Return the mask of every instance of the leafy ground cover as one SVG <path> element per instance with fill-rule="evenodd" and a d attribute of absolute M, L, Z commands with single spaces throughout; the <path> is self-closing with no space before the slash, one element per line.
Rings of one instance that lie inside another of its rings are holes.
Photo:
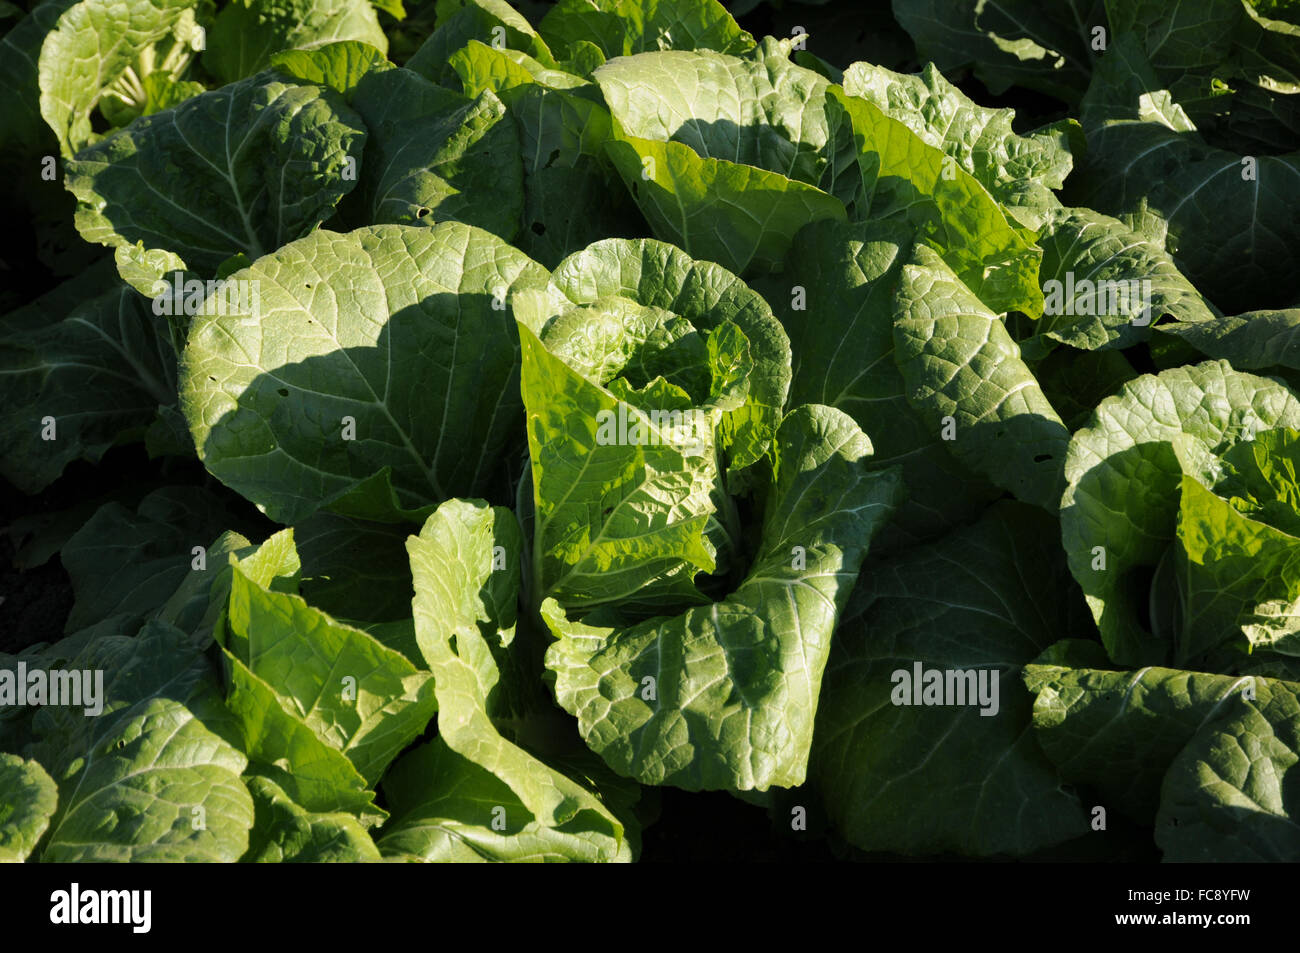
<path fill-rule="evenodd" d="M 1300 5 L 1280 0 L 833 3 L 814 5 L 672 0 L 226 2 L 46 0 L 0 4 L 0 195 L 10 228 L 0 249 L 0 467 L 6 515 L 0 627 L 0 858 L 21 861 L 625 861 L 656 859 L 1300 860 L 1300 257 Z"/>

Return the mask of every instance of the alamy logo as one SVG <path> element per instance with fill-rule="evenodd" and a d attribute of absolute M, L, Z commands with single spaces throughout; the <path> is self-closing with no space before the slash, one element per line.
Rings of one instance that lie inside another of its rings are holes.
<path fill-rule="evenodd" d="M 179 316 L 184 315 L 192 317 L 199 314 L 222 315 L 233 314 L 260 315 L 260 282 L 256 280 L 206 280 L 193 279 L 182 281 L 182 272 L 174 272 L 171 281 L 161 279 L 155 283 L 152 309 L 155 315 Z"/>
<path fill-rule="evenodd" d="M 698 409 L 670 410 L 653 409 L 643 413 L 620 401 L 617 412 L 607 409 L 599 411 L 596 416 L 596 444 L 603 446 L 617 445 L 621 446 L 634 445 L 648 446 L 671 445 L 688 455 L 696 455 L 704 450 L 704 441 L 700 435 L 707 424 L 707 413 Z"/>
<path fill-rule="evenodd" d="M 0 706 L 48 705 L 82 707 L 85 716 L 98 716 L 103 711 L 103 670 L 28 669 L 25 662 L 19 662 L 16 670 L 0 669 Z"/>
<path fill-rule="evenodd" d="M 50 922 L 56 924 L 130 924 L 134 933 L 149 933 L 151 926 L 151 891 L 147 889 L 119 890 L 81 890 L 78 882 L 73 882 L 68 890 L 56 890 L 51 895 Z"/>
<path fill-rule="evenodd" d="M 890 677 L 894 687 L 891 693 L 891 701 L 896 706 L 980 706 L 980 716 L 995 716 L 999 709 L 1000 673 L 994 669 L 925 669 L 920 661 L 913 663 L 912 670 L 902 669 L 895 670 Z"/>
<path fill-rule="evenodd" d="M 1073 272 L 1067 270 L 1064 283 L 1054 278 L 1043 283 L 1044 315 L 1084 315 L 1088 316 L 1133 315 L 1131 322 L 1134 326 L 1145 326 L 1151 322 L 1152 283 L 1151 279 L 1099 280 L 1082 279 L 1076 283 Z"/>

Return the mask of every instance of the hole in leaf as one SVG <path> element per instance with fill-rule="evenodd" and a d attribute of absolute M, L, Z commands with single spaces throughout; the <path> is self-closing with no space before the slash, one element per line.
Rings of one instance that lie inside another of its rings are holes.
<path fill-rule="evenodd" d="M 544 234 L 546 230 L 545 225 L 540 222 L 533 222 L 531 226 L 533 233 L 540 236 Z"/>
<path fill-rule="evenodd" d="M 284 388 L 278 388 L 277 393 L 282 397 L 288 397 L 288 390 Z"/>
<path fill-rule="evenodd" d="M 425 217 L 430 214 L 430 208 L 422 207 L 417 210 L 416 215 L 416 219 L 421 219 Z"/>
<path fill-rule="evenodd" d="M 1052 459 L 1052 454 L 1043 454 L 1034 455 L 1033 462 L 1040 463 L 1048 461 Z"/>

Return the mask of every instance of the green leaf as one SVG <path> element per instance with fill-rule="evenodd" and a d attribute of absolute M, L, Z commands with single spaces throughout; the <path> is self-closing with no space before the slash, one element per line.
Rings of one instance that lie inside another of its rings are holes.
<path fill-rule="evenodd" d="M 456 73 L 451 64 L 452 55 L 474 41 L 500 49 L 505 48 L 525 53 L 546 67 L 554 69 L 558 65 L 547 46 L 528 21 L 504 0 L 455 0 L 439 4 L 437 28 L 407 63 L 406 67 L 441 85 L 455 86 Z"/>
<path fill-rule="evenodd" d="M 370 73 L 358 83 L 352 103 L 370 129 L 360 196 L 368 209 L 367 222 L 429 225 L 450 219 L 483 228 L 509 241 L 519 229 L 523 205 L 523 177 L 518 136 L 513 122 L 505 121 L 505 105 L 489 90 L 472 100 L 435 85 L 409 69 L 395 69 Z"/>
<path fill-rule="evenodd" d="M 327 87 L 340 94 L 350 105 L 359 82 L 372 72 L 386 71 L 394 68 L 379 48 L 358 40 L 346 40 L 326 44 L 314 49 L 283 50 L 271 56 L 270 64 L 274 69 L 296 81 Z"/>
<path fill-rule="evenodd" d="M 695 258 L 717 261 L 737 273 L 774 269 L 782 259 L 795 232 L 807 222 L 827 219 L 844 220 L 843 203 L 818 189 L 771 172 L 717 158 L 701 157 L 688 146 L 673 142 L 664 143 L 622 135 L 607 146 L 609 156 L 656 236 L 684 247 Z"/>
<path fill-rule="evenodd" d="M 164 861 L 234 861 L 246 850 L 253 817 L 253 805 L 240 777 L 247 763 L 245 755 L 223 739 L 227 723 L 211 664 L 179 629 L 152 621 L 135 637 L 104 635 L 90 639 L 65 669 L 95 673 L 102 713 L 86 718 L 82 708 L 44 707 L 33 722 L 40 740 L 36 753 L 59 784 L 59 803 L 41 852 L 43 862 Z"/>
<path fill-rule="evenodd" d="M 148 116 L 172 108 L 189 99 L 206 91 L 202 83 L 191 81 L 176 81 L 165 75 L 150 72 L 143 80 L 143 86 L 146 96 L 140 115 Z"/>
<path fill-rule="evenodd" d="M 106 497 L 91 497 L 83 499 L 65 508 L 52 507 L 45 511 L 28 513 L 14 518 L 5 531 L 13 547 L 12 566 L 23 572 L 46 565 L 63 547 L 66 543 L 105 502 L 114 499 L 134 500 L 140 495 L 138 487 L 127 487 Z"/>
<path fill-rule="evenodd" d="M 1139 377 L 1099 404 L 1090 423 L 1071 437 L 1064 470 L 1068 485 L 1061 501 L 1062 538 L 1074 576 L 1084 590 L 1111 659 L 1123 666 L 1166 663 L 1173 647 L 1168 639 L 1157 637 L 1145 622 L 1152 575 L 1175 537 L 1181 481 L 1185 473 L 1213 486 L 1214 457 L 1244 437 L 1278 426 L 1300 426 L 1300 404 L 1287 388 L 1268 379 L 1234 371 L 1226 362 L 1209 362 Z"/>
<path fill-rule="evenodd" d="M 621 296 L 644 306 L 660 308 L 688 320 L 698 331 L 710 331 L 730 320 L 748 339 L 753 365 L 746 404 L 723 415 L 720 441 L 727 449 L 731 466 L 738 469 L 756 462 L 766 451 L 782 415 L 789 387 L 791 356 L 789 340 L 763 298 L 728 270 L 709 261 L 700 261 L 666 243 L 647 239 L 633 240 L 610 239 L 596 243 L 562 261 L 552 274 L 551 285 L 575 304 L 589 304 L 608 296 Z"/>
<path fill-rule="evenodd" d="M 71 633 L 113 615 L 123 614 L 141 620 L 163 606 L 195 570 L 195 548 L 204 549 L 204 566 L 207 562 L 206 542 L 237 522 L 221 497 L 200 488 L 179 486 L 159 488 L 142 499 L 134 512 L 116 501 L 101 507 L 63 546 L 62 561 L 71 579 L 76 598 L 64 630 Z"/>
<path fill-rule="evenodd" d="M 686 319 L 661 308 L 641 305 L 620 296 L 607 296 L 586 304 L 573 306 L 547 323 L 541 337 L 549 351 L 593 384 L 612 387 L 616 378 L 624 377 L 623 384 L 632 389 L 648 387 L 657 377 L 682 392 L 678 397 L 688 403 L 703 404 L 712 385 L 714 367 L 704 337 Z M 740 338 L 746 379 L 749 369 L 747 340 L 734 324 L 726 322 Z"/>
<path fill-rule="evenodd" d="M 1296 474 L 1300 464 L 1300 433 L 1286 428 L 1278 428 L 1259 435 L 1258 439 L 1242 441 L 1226 452 L 1222 459 L 1228 474 L 1214 489 L 1217 494 L 1229 500 L 1235 508 L 1255 519 L 1296 536 L 1300 536 L 1300 477 Z"/>
<path fill-rule="evenodd" d="M 228 558 L 228 566 L 233 567 L 238 565 L 245 577 L 260 587 L 277 591 L 296 592 L 301 574 L 301 561 L 297 551 L 293 531 L 281 530 L 265 540 L 248 553 L 237 551 L 233 559 Z M 223 603 L 228 600 L 230 580 L 226 578 L 224 585 Z"/>
<path fill-rule="evenodd" d="M 238 566 L 234 568 L 227 614 L 225 647 L 275 693 L 282 709 L 309 728 L 324 743 L 346 755 L 359 773 L 373 785 L 391 760 L 423 731 L 436 706 L 431 679 L 397 652 L 386 647 L 365 632 L 334 620 L 295 594 L 273 591 L 250 580 Z"/>
<path fill-rule="evenodd" d="M 576 623 L 551 599 L 543 604 L 542 614 L 555 639 L 546 656 L 558 703 L 577 718 L 584 740 L 618 773 L 648 784 L 666 784 L 690 790 L 731 788 L 762 791 L 772 786 L 796 786 L 804 781 L 817 701 L 831 636 L 872 537 L 902 496 L 898 471 L 869 473 L 865 464 L 871 445 L 849 417 L 830 408 L 805 405 L 790 413 L 776 436 L 774 481 L 767 498 L 759 552 L 746 580 L 724 601 L 626 627 L 597 612 Z"/>
<path fill-rule="evenodd" d="M 367 828 L 382 822 L 388 814 L 373 803 L 374 793 L 344 754 L 320 739 L 304 722 L 284 708 L 277 693 L 228 650 L 223 650 L 227 685 L 226 705 L 236 719 L 243 742 L 242 748 L 260 772 L 277 783 L 295 803 L 312 812 L 326 814 L 344 812 L 355 817 Z"/>
<path fill-rule="evenodd" d="M 310 604 L 336 617 L 352 620 L 392 621 L 410 617 L 411 581 L 404 543 L 411 529 L 405 524 L 383 524 L 320 511 L 294 527 L 294 536 L 302 563 L 301 593 Z"/>
<path fill-rule="evenodd" d="M 387 813 L 373 804 L 374 794 L 349 758 L 333 744 L 338 736 L 323 738 L 301 717 L 302 705 L 281 691 L 253 672 L 248 664 L 250 640 L 245 623 L 253 609 L 254 599 L 262 608 L 282 594 L 295 595 L 300 566 L 291 529 L 275 534 L 251 552 L 231 555 L 229 568 L 217 578 L 212 587 L 213 601 L 221 605 L 218 635 L 221 642 L 227 693 L 225 702 L 257 773 L 278 785 L 292 802 L 309 812 L 321 814 L 348 813 L 369 829 L 387 817 Z M 409 675 L 414 665 L 379 646 L 361 642 L 364 633 L 358 633 L 349 640 L 378 653 Z M 307 607 L 301 612 L 311 624 L 334 621 Z M 242 634 L 232 630 L 227 624 L 231 614 L 239 615 Z M 237 574 L 240 578 L 241 605 L 232 604 Z M 355 715 L 348 719 L 348 727 L 356 727 Z M 310 660 L 305 674 L 312 677 Z M 304 653 L 309 661 L 314 647 Z M 296 632 L 284 642 L 290 646 Z M 378 672 L 377 682 L 386 677 Z"/>
<path fill-rule="evenodd" d="M 1090 142 L 1095 128 L 1098 132 L 1106 120 L 1122 119 L 1133 120 L 1165 127 L 1165 131 L 1194 132 L 1196 127 L 1168 90 L 1162 89 L 1139 42 L 1131 33 L 1121 33 L 1115 37 L 1107 56 L 1098 63 L 1086 95 L 1080 105 L 1081 119 Z M 1144 135 L 1150 135 L 1161 130 L 1155 129 L 1134 130 Z M 1122 131 L 1118 126 L 1112 132 Z M 1163 136 L 1156 141 L 1164 142 Z"/>
<path fill-rule="evenodd" d="M 615 138 L 607 148 L 612 161 L 657 235 L 680 245 L 694 257 L 715 260 L 735 272 L 775 270 L 797 229 L 811 220 L 843 217 L 845 204 L 861 191 L 847 119 L 839 111 L 828 107 L 826 79 L 788 61 L 789 43 L 770 42 L 744 59 L 710 51 L 673 50 L 643 53 L 610 61 L 593 73 L 615 121 Z"/>
<path fill-rule="evenodd" d="M 39 763 L 11 754 L 0 752 L 0 787 L 6 792 L 5 800 L 0 806 L 0 862 L 23 862 L 34 850 L 48 827 L 57 805 L 57 787 Z"/>
<path fill-rule="evenodd" d="M 913 240 L 913 231 L 903 222 L 815 223 L 797 233 L 782 279 L 773 278 L 764 288 L 791 340 L 794 365 L 790 404 L 822 403 L 849 413 L 872 439 L 874 452 L 866 464 L 872 471 L 900 465 L 908 494 L 873 547 L 873 552 L 946 533 L 956 524 L 973 519 L 999 491 L 969 470 L 947 451 L 939 433 L 909 403 L 894 351 L 894 293 Z M 835 314 L 835 322 L 821 319 Z"/>
<path fill-rule="evenodd" d="M 522 393 L 528 420 L 528 443 L 533 472 L 535 516 L 533 569 L 536 603 L 547 596 L 579 610 L 634 597 L 639 605 L 665 606 L 702 601 L 692 582 L 696 573 L 715 570 L 715 554 L 705 538 L 706 526 L 716 507 L 712 496 L 720 480 L 710 417 L 692 412 L 682 427 L 683 413 L 661 419 L 627 404 L 570 368 L 521 324 L 519 333 L 523 346 Z"/>
<path fill-rule="evenodd" d="M 370 0 L 376 10 L 384 13 L 396 20 L 401 21 L 405 19 L 407 14 L 403 4 L 403 0 Z"/>
<path fill-rule="evenodd" d="M 524 543 L 517 520 L 509 510 L 477 501 L 449 500 L 430 516 L 418 536 L 408 537 L 406 546 L 416 590 L 413 608 L 419 649 L 436 680 L 440 704 L 439 731 L 454 746 L 474 735 L 492 716 L 509 713 L 510 706 L 501 704 L 504 691 L 497 691 L 501 664 L 510 658 L 506 651 L 514 639 L 520 581 L 520 564 Z"/>
<path fill-rule="evenodd" d="M 1061 204 L 1051 190 L 1060 189 L 1073 166 L 1072 148 L 1083 148 L 1082 130 L 1074 120 L 1063 120 L 1021 137 L 1012 131 L 1014 109 L 989 109 L 972 102 L 929 62 L 920 75 L 903 74 L 868 63 L 854 63 L 844 71 L 842 86 L 846 94 L 868 100 L 892 118 L 903 123 L 929 145 L 941 150 L 974 178 L 1021 223 L 1034 228 L 1040 227 L 1047 215 Z"/>
<path fill-rule="evenodd" d="M 68 161 L 66 186 L 78 198 L 77 227 L 84 240 L 113 247 L 143 242 L 146 248 L 159 248 L 177 255 L 201 272 L 211 275 L 228 257 L 241 251 L 254 259 L 314 229 L 355 182 L 344 174 L 349 163 L 359 157 L 367 135 L 359 117 L 333 92 L 313 85 L 288 85 L 270 72 L 191 98 L 175 108 L 142 119 Z"/>
<path fill-rule="evenodd" d="M 1173 761 L 1163 786 L 1155 836 L 1167 862 L 1206 861 L 1247 862 L 1300 860 L 1300 829 L 1295 820 L 1300 809 L 1294 777 L 1300 750 L 1300 683 L 1255 678 L 1253 699 L 1241 693 L 1226 704 L 1216 720 L 1204 726 Z"/>
<path fill-rule="evenodd" d="M 1228 361 L 1240 370 L 1264 370 L 1274 367 L 1300 369 L 1300 308 L 1249 312 L 1238 315 L 1198 320 L 1193 319 L 1160 326 L 1158 330 L 1175 335 L 1209 357 Z"/>
<path fill-rule="evenodd" d="M 183 293 L 184 282 L 195 275 L 189 274 L 188 265 L 179 256 L 164 249 L 146 248 L 142 240 L 137 240 L 134 245 L 120 244 L 113 248 L 114 263 L 121 280 L 149 299 L 166 300 L 160 296 L 169 296 L 174 303 L 178 298 L 183 304 L 184 296 L 176 292 L 177 281 Z M 183 312 L 178 317 L 184 318 Z"/>
<path fill-rule="evenodd" d="M 406 754 L 385 777 L 384 789 L 395 814 L 377 841 L 381 852 L 388 859 L 417 862 L 554 862 L 629 861 L 630 853 L 608 837 L 610 824 L 603 812 L 581 808 L 569 798 L 559 801 L 566 819 L 558 824 L 548 816 L 537 817 L 506 781 L 450 748 L 440 737 Z M 546 792 L 550 781 L 544 775 L 530 779 L 532 789 Z M 547 800 L 555 800 L 559 792 L 549 791 Z"/>
<path fill-rule="evenodd" d="M 710 372 L 709 399 L 707 404 L 725 409 L 733 409 L 742 405 L 748 396 L 749 388 L 749 379 L 753 369 L 748 339 L 735 323 L 727 321 L 706 334 L 705 346 L 707 355 L 707 367 Z"/>
<path fill-rule="evenodd" d="M 1171 6 L 1156 2 L 1108 3 L 1109 18 L 1115 36 L 1132 31 L 1161 82 L 1173 90 L 1195 91 L 1205 100 L 1192 115 L 1199 122 L 1223 108 L 1205 90 L 1226 77 L 1231 79 L 1235 94 L 1246 90 L 1288 94 L 1300 93 L 1300 56 L 1296 49 L 1300 28 L 1277 17 L 1279 10 L 1263 10 L 1271 4 L 1230 0 L 1205 0 L 1201 3 Z M 1233 95 L 1232 109 L 1238 107 Z"/>
<path fill-rule="evenodd" d="M 766 171 L 840 196 L 832 177 L 853 162 L 841 154 L 848 145 L 837 112 L 827 109 L 826 93 L 829 85 L 824 78 L 789 61 L 786 48 L 772 42 L 747 57 L 728 56 L 719 52 L 670 50 L 617 58 L 593 73 L 622 136 L 686 145 L 701 158 L 713 158 Z M 846 198 L 856 194 L 851 182 Z"/>
<path fill-rule="evenodd" d="M 225 531 L 205 548 L 203 568 L 196 570 L 194 560 L 190 561 L 190 570 L 164 604 L 157 610 L 154 617 L 194 635 L 198 644 L 206 646 L 214 633 L 216 624 L 228 602 L 231 557 L 233 553 L 236 559 L 250 556 L 256 549 L 245 536 L 233 531 Z M 290 575 L 297 572 L 296 562 L 288 571 Z"/>
<path fill-rule="evenodd" d="M 1117 350 L 1079 351 L 1069 347 L 1057 347 L 1042 360 L 1032 365 L 1034 373 L 1050 403 L 1059 413 L 1067 429 L 1073 433 L 1088 422 L 1094 409 L 1103 399 L 1116 393 L 1121 386 L 1140 376 L 1123 354 Z"/>
<path fill-rule="evenodd" d="M 0 743 L 5 751 L 20 752 L 37 760 L 54 775 L 58 774 L 58 758 L 66 746 L 46 746 L 34 728 L 37 716 L 47 720 L 53 717 L 59 730 L 72 734 L 93 725 L 93 720 L 85 715 L 85 707 L 96 708 L 95 699 L 75 710 L 71 718 L 50 714 L 50 708 L 36 703 L 40 699 L 29 695 L 22 705 L 17 704 L 17 698 L 10 693 L 16 690 L 18 665 L 25 664 L 29 673 L 37 669 L 45 671 L 64 669 L 95 639 L 128 635 L 137 629 L 130 620 L 114 617 L 50 644 L 42 643 L 30 645 L 13 655 L 0 652 L 0 667 L 7 670 L 3 692 L 6 704 L 0 706 Z M 67 690 L 78 691 L 86 684 L 79 678 Z M 41 735 L 49 730 L 50 721 L 43 721 Z M 91 691 L 95 690 L 92 671 Z M 96 692 L 98 698 L 103 699 L 103 694 Z"/>
<path fill-rule="evenodd" d="M 1257 0 L 1252 4 L 1244 6 L 1247 16 L 1237 34 L 1241 72 L 1266 90 L 1289 94 L 1300 92 L 1300 55 L 1296 48 L 1296 42 L 1300 37 L 1300 23 L 1297 19 L 1294 7 L 1285 0 Z"/>
<path fill-rule="evenodd" d="M 698 332 L 688 319 L 614 294 L 567 310 L 548 322 L 537 356 L 526 350 L 523 385 L 526 406 L 534 422 L 530 430 L 538 529 L 534 569 L 538 598 L 549 593 L 568 605 L 581 607 L 622 600 L 660 613 L 702 599 L 691 583 L 696 572 L 725 572 L 739 532 L 720 478 L 722 448 L 715 447 L 715 426 L 722 414 L 742 408 L 748 396 L 753 365 L 748 339 L 733 321 Z"/>
<path fill-rule="evenodd" d="M 1121 35 L 1100 62 L 1081 113 L 1088 140 L 1088 157 L 1071 183 L 1075 203 L 1127 219 L 1141 232 L 1159 237 L 1185 276 L 1223 311 L 1236 312 L 1273 307 L 1300 294 L 1300 269 L 1294 267 L 1300 236 L 1300 221 L 1291 213 L 1290 200 L 1300 168 L 1300 153 L 1246 156 L 1208 145 L 1167 90 L 1162 90 L 1132 35 Z"/>
<path fill-rule="evenodd" d="M 344 235 L 321 230 L 258 261 L 234 277 L 260 283 L 261 320 L 249 321 L 247 314 L 202 314 L 195 319 L 182 367 L 181 401 L 201 457 L 210 471 L 279 522 L 294 523 L 336 499 L 356 506 L 334 505 L 337 512 L 375 520 L 383 509 L 369 492 L 389 486 L 386 498 L 407 509 L 389 519 L 424 518 L 423 508 L 456 492 L 488 492 L 507 480 L 511 457 L 523 444 L 518 386 L 518 338 L 509 301 L 511 289 L 545 281 L 545 270 L 488 232 L 446 221 L 431 228 L 389 225 L 369 226 Z"/>
<path fill-rule="evenodd" d="M 1066 781 L 1095 788 L 1105 801 L 1136 822 L 1150 826 L 1156 815 L 1163 778 L 1178 752 L 1241 691 L 1255 681 L 1248 677 L 1198 673 L 1151 666 L 1135 671 L 1107 671 L 1077 660 L 1043 658 L 1025 668 L 1025 683 L 1036 696 L 1033 718 L 1036 739 Z"/>
<path fill-rule="evenodd" d="M 121 284 L 98 295 L 92 285 L 86 299 L 65 311 L 56 306 L 38 311 L 41 320 L 21 328 L 8 320 L 0 350 L 0 401 L 6 409 L 0 431 L 4 449 L 0 456 L 0 473 L 24 492 L 35 493 L 54 481 L 71 462 L 81 459 L 96 463 L 112 445 L 140 439 L 158 414 L 160 404 L 171 403 L 175 392 L 175 357 L 165 319 L 153 314 L 147 301 Z"/>
<path fill-rule="evenodd" d="M 42 859 L 48 862 L 152 861 L 157 862 L 233 862 L 243 853 L 252 821 L 252 804 L 238 776 L 245 763 L 244 755 L 207 730 L 185 707 L 169 699 L 155 698 L 139 704 L 137 713 L 98 733 L 78 775 L 68 781 Z M 207 829 L 194 830 L 194 820 L 202 815 Z"/>
<path fill-rule="evenodd" d="M 1037 90 L 1074 103 L 1086 87 L 1093 60 L 1091 27 L 1106 24 L 1106 6 L 1102 0 L 1069 0 L 1048 6 L 1032 0 L 1002 0 L 996 3 L 971 3 L 966 0 L 893 0 L 894 15 L 916 42 L 919 61 L 931 61 L 948 76 L 965 66 L 973 66 L 975 74 L 995 96 L 1015 85 Z"/>
<path fill-rule="evenodd" d="M 466 95 L 473 96 L 488 88 L 498 93 L 523 86 L 535 84 L 552 91 L 575 90 L 585 100 L 595 105 L 599 103 L 599 96 L 591 93 L 594 87 L 581 77 L 564 69 L 547 66 L 527 53 L 516 49 L 504 48 L 471 39 L 466 45 L 451 55 L 449 62 L 459 77 Z"/>
<path fill-rule="evenodd" d="M 1222 130 L 1223 119 L 1217 115 L 1207 124 L 1207 133 L 1223 143 L 1228 136 L 1244 152 L 1255 154 L 1275 154 L 1296 150 L 1300 145 L 1300 104 L 1294 94 L 1280 95 L 1256 86 L 1240 85 L 1232 94 L 1230 110 L 1226 119 L 1227 131 Z"/>
<path fill-rule="evenodd" d="M 41 113 L 41 88 L 39 82 L 39 57 L 44 40 L 56 26 L 62 14 L 77 4 L 77 0 L 47 0 L 37 4 L 16 24 L 0 37 L 0 86 L 9 92 L 0 105 L 0 143 L 6 156 L 6 166 L 21 155 L 26 157 L 58 149 L 58 141 Z"/>
<path fill-rule="evenodd" d="M 206 34 L 198 22 L 195 9 L 185 9 L 167 31 L 136 52 L 135 59 L 103 91 L 98 101 L 98 111 L 110 125 L 116 127 L 126 126 L 141 115 L 149 115 L 174 105 L 205 90 L 203 83 L 180 79 L 186 73 L 196 50 L 204 45 Z M 99 135 L 92 133 L 90 141 L 97 139 Z"/>
<path fill-rule="evenodd" d="M 505 104 L 508 116 L 518 131 L 524 178 L 523 227 L 515 240 L 521 250 L 550 267 L 599 239 L 644 233 L 639 214 L 606 158 L 604 148 L 611 135 L 610 118 L 596 87 L 569 73 L 550 69 L 515 49 L 499 50 L 473 40 L 450 58 L 467 95 L 475 96 L 490 88 Z"/>
<path fill-rule="evenodd" d="M 956 438 L 944 442 L 956 459 L 1023 500 L 1055 512 L 1063 489 L 1062 470 L 1069 434 L 1020 355 L 1018 347 L 1002 323 L 928 246 L 917 244 L 910 263 L 903 266 L 894 325 L 895 359 L 904 379 L 908 401 L 935 434 L 951 419 Z"/>
<path fill-rule="evenodd" d="M 1022 504 L 997 504 L 977 523 L 884 561 L 870 560 L 834 640 L 822 690 L 810 769 L 836 827 L 858 848 L 914 854 L 955 852 L 968 856 L 1029 853 L 1088 831 L 1080 800 L 1064 787 L 1030 733 L 1030 697 L 1017 678 L 1019 668 L 1068 630 L 1091 626 L 1055 539 L 1055 518 Z M 922 704 L 922 682 L 914 680 L 917 665 L 923 673 L 936 671 L 964 694 L 935 707 Z"/>
<path fill-rule="evenodd" d="M 1207 489 L 1193 477 L 1183 475 L 1178 518 L 1178 575 L 1184 605 L 1177 657 L 1182 662 L 1245 633 L 1252 649 L 1267 649 L 1300 656 L 1300 537 L 1239 513 L 1230 502 Z M 1292 523 L 1299 519 L 1293 507 L 1285 507 Z"/>
<path fill-rule="evenodd" d="M 157 619 L 141 625 L 130 616 L 120 615 L 98 622 L 41 650 L 28 663 L 47 670 L 75 671 L 83 677 L 75 680 L 70 693 L 74 702 L 80 689 L 80 704 L 57 705 L 40 704 L 29 695 L 28 705 L 35 709 L 33 723 L 34 742 L 28 753 L 38 758 L 60 785 L 79 768 L 95 737 L 123 716 L 132 716 L 140 702 L 159 697 L 187 706 L 210 730 L 225 737 L 229 722 L 220 704 L 214 668 L 187 634 Z M 93 678 L 88 683 L 84 676 L 88 670 Z"/>
<path fill-rule="evenodd" d="M 622 822 L 591 792 L 505 738 L 501 728 L 516 716 L 529 717 L 520 701 L 519 646 L 514 640 L 522 538 L 512 512 L 476 501 L 452 500 L 442 505 L 408 544 L 416 590 L 413 607 L 420 648 L 434 674 L 439 705 L 439 738 L 406 756 L 385 779 L 384 786 L 395 813 L 379 844 L 386 855 L 412 856 L 422 860 L 561 860 L 604 861 L 632 859 Z"/>
<path fill-rule="evenodd" d="M 1062 208 L 1048 214 L 1039 242 L 1045 252 L 1039 275 L 1045 298 L 1045 310 L 1035 329 L 1036 335 L 1083 350 L 1130 347 L 1148 339 L 1151 326 L 1168 314 L 1181 321 L 1207 321 L 1216 318 L 1214 309 L 1178 270 L 1160 244 L 1132 230 L 1118 220 L 1086 209 Z"/>
<path fill-rule="evenodd" d="M 321 47 L 336 41 L 356 41 L 370 45 L 383 55 L 388 51 L 387 39 L 368 0 L 231 0 L 217 16 L 210 30 L 203 65 L 224 83 L 230 83 L 252 75 L 272 64 L 274 54 L 286 50 Z"/>
<path fill-rule="evenodd" d="M 380 854 L 370 836 L 354 817 L 342 812 L 326 813 L 308 811 L 297 804 L 271 778 L 255 775 L 246 779 L 256 812 L 248 852 L 240 859 L 245 862 L 268 863 L 311 863 L 379 861 Z"/>
<path fill-rule="evenodd" d="M 65 7 L 56 24 L 40 48 L 39 77 L 41 114 L 57 136 L 64 156 L 70 156 L 98 138 L 92 129 L 91 114 L 107 90 L 135 64 L 137 56 L 171 34 L 189 10 L 189 0 L 85 0 Z"/>
<path fill-rule="evenodd" d="M 1169 79 L 1190 72 L 1212 72 L 1227 60 L 1233 44 L 1233 35 L 1239 21 L 1246 19 L 1245 10 L 1250 4 L 1214 0 L 1172 7 L 1144 0 L 1116 3 L 1112 1 L 1106 8 L 1115 37 L 1130 31 L 1153 68 Z"/>
<path fill-rule="evenodd" d="M 1034 244 L 1035 234 L 1014 220 L 980 183 L 940 149 L 931 145 L 907 126 L 868 100 L 846 95 L 836 86 L 829 91 L 851 119 L 865 191 L 854 217 L 877 219 L 896 216 L 915 228 L 918 238 L 930 241 L 959 278 L 995 313 L 1018 310 L 1030 315 L 1042 313 L 1042 297 L 1037 280 L 1042 251 Z"/>
<path fill-rule="evenodd" d="M 607 58 L 594 43 L 584 40 L 577 40 L 571 48 L 571 55 L 563 60 L 561 64 L 564 69 L 584 78 L 589 78 L 594 71 L 606 62 Z"/>
<path fill-rule="evenodd" d="M 386 622 L 360 622 L 357 626 L 370 634 L 378 641 L 401 654 L 418 667 L 423 668 L 426 664 L 418 645 L 413 619 L 409 615 L 408 618 Z"/>
<path fill-rule="evenodd" d="M 561 0 L 542 18 L 538 28 L 540 34 L 561 59 L 574 56 L 577 44 L 585 41 L 597 47 L 606 59 L 656 50 L 710 50 L 740 56 L 755 48 L 753 37 L 740 28 L 721 3 L 710 0 Z"/>

